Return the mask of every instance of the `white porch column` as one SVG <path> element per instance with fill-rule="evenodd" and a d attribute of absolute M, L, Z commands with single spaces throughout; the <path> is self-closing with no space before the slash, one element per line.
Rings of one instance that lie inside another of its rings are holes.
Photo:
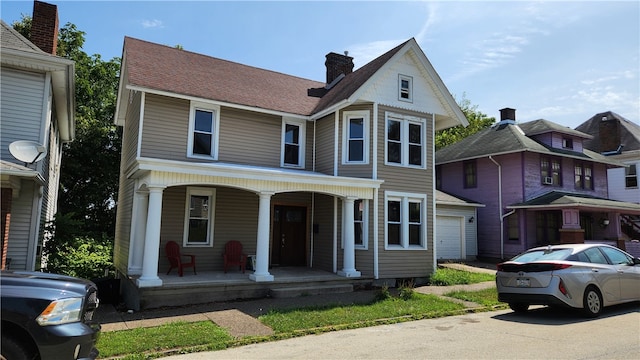
<path fill-rule="evenodd" d="M 129 275 L 142 275 L 142 269 L 146 231 L 146 221 L 148 214 L 148 209 L 149 195 L 148 191 L 137 191 L 135 194 L 135 222 L 133 225 L 134 231 L 130 240 L 131 254 L 128 267 Z"/>
<path fill-rule="evenodd" d="M 256 268 L 253 274 L 250 275 L 250 279 L 257 282 L 266 282 L 273 281 L 274 277 L 268 272 L 269 256 L 270 222 L 270 199 L 274 192 L 259 192 L 259 207 L 257 236 L 256 259 Z"/>
<path fill-rule="evenodd" d="M 154 287 L 162 285 L 162 281 L 158 276 L 158 264 L 159 254 L 162 201 L 164 186 L 154 186 L 149 188 L 149 197 L 144 247 L 142 275 L 137 281 L 137 287 Z"/>
<path fill-rule="evenodd" d="M 361 273 L 355 269 L 355 246 L 354 213 L 354 205 L 355 197 L 345 197 L 343 200 L 344 204 L 343 208 L 344 226 L 344 237 L 343 241 L 344 245 L 343 256 L 343 269 L 337 272 L 339 276 L 348 277 L 360 277 Z"/>

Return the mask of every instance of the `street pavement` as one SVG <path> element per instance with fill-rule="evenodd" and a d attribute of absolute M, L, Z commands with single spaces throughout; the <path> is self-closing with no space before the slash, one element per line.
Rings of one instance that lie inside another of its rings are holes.
<path fill-rule="evenodd" d="M 640 314 L 638 302 L 605 309 L 603 315 L 596 319 L 585 319 L 577 312 L 537 306 L 525 314 L 517 314 L 507 310 L 423 320 L 306 336 L 279 341 L 255 344 L 214 352 L 204 352 L 166 357 L 167 360 L 242 359 L 410 359 L 636 359 L 640 351 Z"/>

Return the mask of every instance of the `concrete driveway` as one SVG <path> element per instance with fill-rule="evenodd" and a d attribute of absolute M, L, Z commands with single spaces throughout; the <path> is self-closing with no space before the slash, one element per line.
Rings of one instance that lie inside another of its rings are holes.
<path fill-rule="evenodd" d="M 640 310 L 638 302 L 606 309 L 602 316 L 596 319 L 585 319 L 577 312 L 537 307 L 522 315 L 507 310 L 425 320 L 314 335 L 280 341 L 250 345 L 222 351 L 197 353 L 167 357 L 171 360 L 237 359 L 395 359 L 401 358 L 424 359 L 633 359 L 640 353 Z"/>

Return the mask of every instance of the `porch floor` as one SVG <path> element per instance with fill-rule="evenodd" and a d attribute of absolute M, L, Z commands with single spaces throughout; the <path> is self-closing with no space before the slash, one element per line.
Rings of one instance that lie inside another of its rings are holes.
<path fill-rule="evenodd" d="M 257 284 L 248 277 L 254 272 L 248 269 L 244 274 L 239 270 L 231 270 L 226 273 L 219 271 L 197 271 L 197 275 L 193 273 L 193 269 L 185 269 L 182 277 L 178 276 L 177 270 L 174 269 L 169 275 L 165 273 L 158 274 L 163 283 L 163 286 L 169 286 L 200 285 L 207 284 L 211 285 L 222 284 L 228 285 L 235 284 Z M 338 281 L 342 280 L 349 281 L 353 280 L 327 271 L 305 267 L 279 267 L 269 269 L 270 274 L 274 276 L 274 281 L 268 284 L 289 283 L 319 282 L 328 281 Z"/>

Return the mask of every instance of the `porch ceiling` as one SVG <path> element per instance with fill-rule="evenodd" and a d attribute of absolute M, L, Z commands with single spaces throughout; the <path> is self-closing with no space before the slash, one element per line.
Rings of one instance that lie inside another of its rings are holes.
<path fill-rule="evenodd" d="M 383 182 L 382 180 L 335 176 L 314 172 L 297 170 L 219 163 L 189 163 L 177 161 L 152 159 L 138 159 L 137 164 L 126 174 L 130 178 L 137 178 L 140 182 L 140 186 L 160 186 L 164 187 L 188 185 L 200 185 L 223 186 L 238 188 L 257 193 L 264 192 L 271 192 L 276 193 L 305 191 L 323 193 L 342 197 L 350 196 L 362 199 L 373 199 L 373 189 L 378 189 Z"/>
<path fill-rule="evenodd" d="M 640 214 L 640 204 L 613 200 L 601 198 L 584 194 L 569 193 L 563 192 L 553 191 L 543 195 L 522 203 L 514 204 L 506 207 L 509 209 L 533 209 L 537 210 L 573 208 L 588 210 L 609 211 L 631 214 Z"/>

